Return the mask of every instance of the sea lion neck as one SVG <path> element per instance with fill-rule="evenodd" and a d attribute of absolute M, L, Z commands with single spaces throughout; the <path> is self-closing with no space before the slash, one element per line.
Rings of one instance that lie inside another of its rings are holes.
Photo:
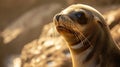
<path fill-rule="evenodd" d="M 84 67 L 108 67 L 112 66 L 113 67 L 117 65 L 115 65 L 116 61 L 117 60 L 118 60 L 117 63 L 120 61 L 120 57 L 119 59 L 120 53 L 119 48 L 117 47 L 115 43 L 110 34 L 108 29 L 102 31 L 108 32 L 106 33 L 99 33 L 99 31 L 95 40 L 93 40 L 93 41 L 95 45 L 96 46 L 90 47 L 86 50 L 82 52 L 81 52 L 78 50 L 76 50 L 70 49 L 71 54 L 73 59 L 72 58 L 73 63 L 73 67 L 81 67 L 79 66 Z M 112 58 L 115 57 L 117 58 Z M 96 41 L 98 42 L 95 42 Z"/>

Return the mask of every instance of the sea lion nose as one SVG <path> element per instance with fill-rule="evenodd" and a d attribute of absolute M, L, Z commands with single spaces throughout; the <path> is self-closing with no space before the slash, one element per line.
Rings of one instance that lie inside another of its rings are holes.
<path fill-rule="evenodd" d="M 56 15 L 56 19 L 58 22 L 61 15 Z"/>

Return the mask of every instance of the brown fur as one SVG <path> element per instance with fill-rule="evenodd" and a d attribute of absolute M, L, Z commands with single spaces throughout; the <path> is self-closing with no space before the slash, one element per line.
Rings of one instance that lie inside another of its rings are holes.
<path fill-rule="evenodd" d="M 54 19 L 55 24 L 56 28 L 58 31 L 65 39 L 68 43 L 69 48 L 72 56 L 73 66 L 74 67 L 120 67 L 120 50 L 112 38 L 108 27 L 105 22 L 103 16 L 95 9 L 89 6 L 81 4 L 75 4 L 77 5 L 73 5 L 67 8 L 55 16 Z M 81 45 L 78 45 L 79 44 Z"/>

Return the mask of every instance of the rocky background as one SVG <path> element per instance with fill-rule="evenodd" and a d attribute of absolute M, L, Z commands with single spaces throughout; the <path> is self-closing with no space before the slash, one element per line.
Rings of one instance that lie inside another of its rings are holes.
<path fill-rule="evenodd" d="M 94 7 L 98 10 L 104 15 L 105 19 L 111 30 L 111 33 L 113 37 L 118 44 L 120 44 L 120 0 L 88 0 L 90 1 L 86 0 L 82 1 L 83 0 L 43 0 L 45 1 L 39 0 L 0 0 L 0 67 L 71 67 L 72 63 L 71 62 L 71 57 L 65 41 L 62 38 L 56 31 L 53 24 L 52 19 L 55 14 L 59 12 L 66 7 L 74 3 L 81 3 L 90 5 Z"/>

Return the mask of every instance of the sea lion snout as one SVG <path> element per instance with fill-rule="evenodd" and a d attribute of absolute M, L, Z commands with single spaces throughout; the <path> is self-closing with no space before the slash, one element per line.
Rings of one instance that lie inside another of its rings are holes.
<path fill-rule="evenodd" d="M 62 14 L 59 14 L 55 15 L 54 19 L 55 19 L 57 23 L 59 23 L 63 22 L 63 23 L 69 20 L 67 19 L 70 18 L 66 15 Z"/>
<path fill-rule="evenodd" d="M 59 21 L 59 19 L 61 15 L 56 15 L 55 18 L 57 21 L 58 23 Z"/>

